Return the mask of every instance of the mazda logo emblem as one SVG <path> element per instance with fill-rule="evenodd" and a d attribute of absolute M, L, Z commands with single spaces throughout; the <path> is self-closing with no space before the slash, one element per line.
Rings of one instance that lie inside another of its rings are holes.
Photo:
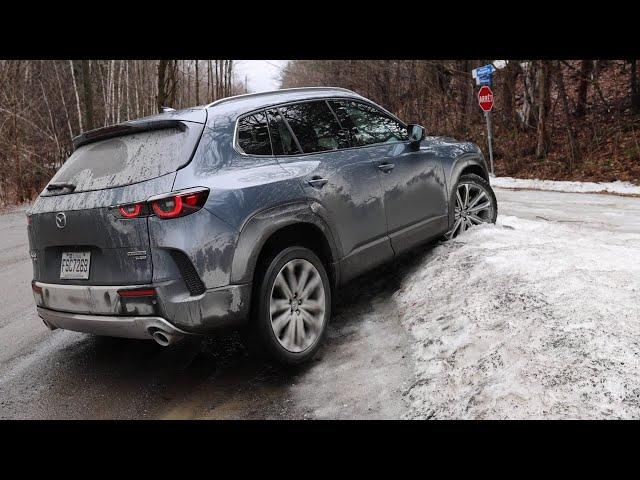
<path fill-rule="evenodd" d="M 56 214 L 55 219 L 56 225 L 57 227 L 63 229 L 66 225 L 66 215 L 62 212 Z"/>

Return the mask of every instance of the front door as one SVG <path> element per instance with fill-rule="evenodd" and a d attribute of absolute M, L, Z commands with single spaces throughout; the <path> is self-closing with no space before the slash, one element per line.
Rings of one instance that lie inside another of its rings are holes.
<path fill-rule="evenodd" d="M 447 202 L 443 168 L 438 158 L 431 152 L 420 149 L 409 142 L 407 128 L 401 123 L 384 112 L 367 103 L 354 101 L 341 100 L 330 103 L 338 115 L 342 124 L 347 124 L 351 135 L 351 143 L 358 145 L 368 145 L 365 149 L 380 172 L 388 232 L 394 251 L 399 253 L 442 233 L 447 227 Z"/>

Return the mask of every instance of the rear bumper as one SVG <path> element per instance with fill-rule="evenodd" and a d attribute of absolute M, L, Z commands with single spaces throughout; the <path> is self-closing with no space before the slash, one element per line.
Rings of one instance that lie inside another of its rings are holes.
<path fill-rule="evenodd" d="M 48 323 L 54 327 L 103 335 L 137 338 L 149 338 L 148 329 L 161 324 L 165 330 L 169 327 L 183 334 L 202 334 L 213 333 L 221 329 L 240 326 L 248 320 L 251 296 L 251 284 L 233 285 L 207 290 L 201 295 L 193 296 L 186 292 L 183 280 L 146 285 L 112 286 L 80 286 L 35 282 L 34 296 L 39 315 Z M 135 288 L 154 288 L 157 293 L 155 297 L 125 298 L 119 296 L 118 291 Z"/>
<path fill-rule="evenodd" d="M 143 339 L 151 339 L 154 331 L 159 330 L 169 333 L 177 337 L 189 335 L 189 333 L 177 328 L 166 320 L 160 317 L 142 316 L 143 317 L 133 316 L 128 317 L 124 316 L 89 315 L 55 311 L 40 307 L 37 307 L 38 314 L 51 329 L 58 328 L 107 336 Z"/>

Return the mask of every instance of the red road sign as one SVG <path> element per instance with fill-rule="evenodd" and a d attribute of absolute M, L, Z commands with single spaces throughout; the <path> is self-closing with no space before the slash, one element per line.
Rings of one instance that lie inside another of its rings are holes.
<path fill-rule="evenodd" d="M 493 97 L 493 93 L 490 87 L 486 86 L 482 86 L 478 93 L 478 99 L 479 105 L 481 109 L 488 112 L 493 108 L 493 104 L 494 102 Z"/>

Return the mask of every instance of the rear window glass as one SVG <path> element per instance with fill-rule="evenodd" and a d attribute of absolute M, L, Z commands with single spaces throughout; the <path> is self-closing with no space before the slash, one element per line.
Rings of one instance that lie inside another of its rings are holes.
<path fill-rule="evenodd" d="M 246 154 L 257 155 L 272 155 L 271 144 L 267 124 L 266 115 L 262 112 L 257 113 L 243 118 L 238 122 L 238 142 L 239 146 Z"/>
<path fill-rule="evenodd" d="M 68 159 L 52 179 L 50 183 L 69 183 L 75 185 L 75 192 L 94 190 L 123 186 L 155 178 L 175 171 L 189 161 L 203 127 L 199 124 L 192 124 L 184 130 L 176 128 L 148 131 L 98 141 L 79 147 Z M 59 192 L 49 192 L 45 190 L 44 194 L 55 194 Z"/>

